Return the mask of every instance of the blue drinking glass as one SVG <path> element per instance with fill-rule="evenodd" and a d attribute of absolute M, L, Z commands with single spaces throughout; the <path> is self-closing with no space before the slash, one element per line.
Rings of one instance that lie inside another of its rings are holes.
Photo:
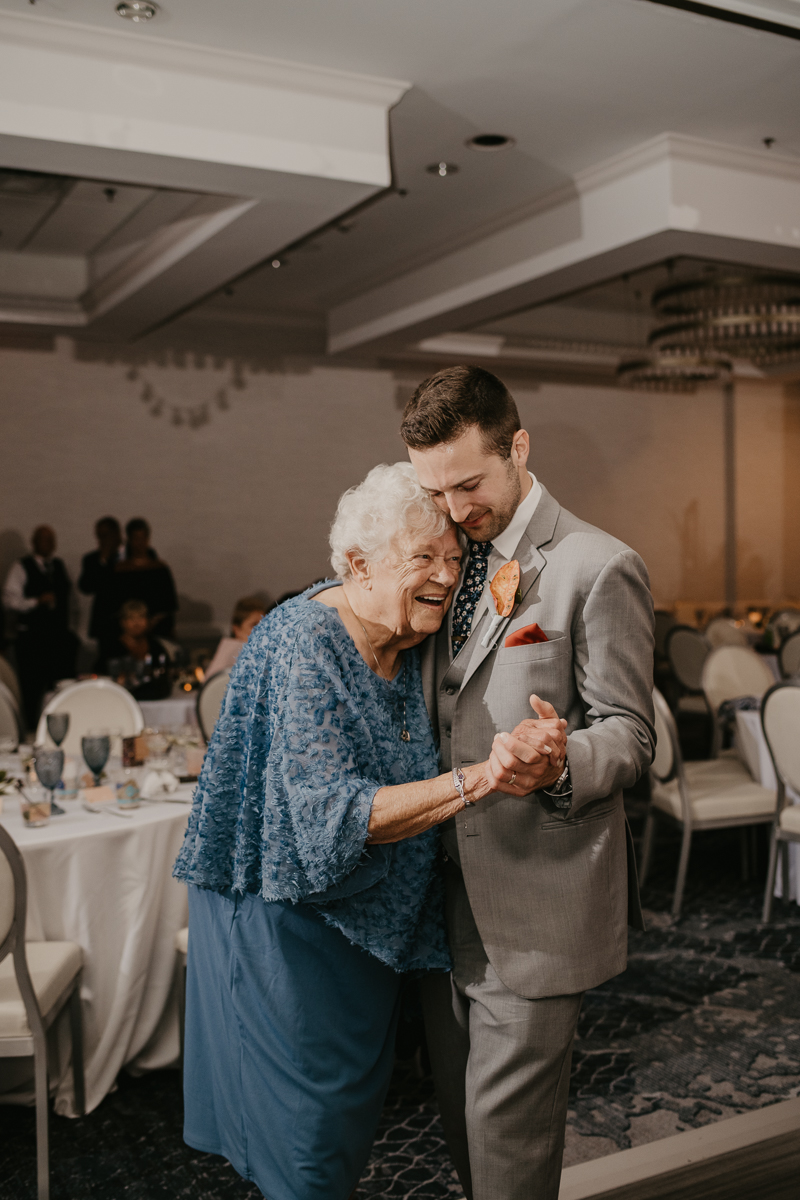
<path fill-rule="evenodd" d="M 99 786 L 103 769 L 108 759 L 110 751 L 110 735 L 90 735 L 82 737 L 81 742 L 83 757 L 94 776 L 95 786 Z"/>

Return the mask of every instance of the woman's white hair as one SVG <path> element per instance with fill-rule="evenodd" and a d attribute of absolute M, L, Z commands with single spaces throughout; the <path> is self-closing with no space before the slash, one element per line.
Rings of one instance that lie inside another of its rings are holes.
<path fill-rule="evenodd" d="M 411 535 L 426 538 L 440 537 L 453 526 L 449 516 L 436 506 L 422 487 L 411 464 L 406 461 L 390 465 L 382 464 L 373 468 L 362 483 L 349 489 L 341 496 L 330 532 L 331 562 L 337 578 L 345 580 L 352 576 L 347 552 L 359 552 L 369 563 L 385 559 L 399 538 Z"/>

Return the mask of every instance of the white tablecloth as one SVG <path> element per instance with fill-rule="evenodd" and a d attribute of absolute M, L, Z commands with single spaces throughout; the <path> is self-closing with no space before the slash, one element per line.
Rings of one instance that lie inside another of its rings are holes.
<path fill-rule="evenodd" d="M 736 711 L 736 745 L 754 778 L 767 788 L 773 790 L 777 790 L 777 781 L 773 763 L 761 724 L 761 713 L 756 711 Z M 790 898 L 800 904 L 800 844 L 789 842 L 789 870 Z M 782 871 L 778 869 L 774 893 L 776 897 L 782 897 Z M 800 803 L 800 797 L 787 787 L 787 803 Z"/>
<path fill-rule="evenodd" d="M 68 811 L 40 829 L 23 825 L 16 798 L 6 797 L 1 821 L 21 849 L 28 877 L 28 910 L 26 940 L 62 940 L 78 942 L 83 950 L 84 968 L 82 987 L 87 1112 L 95 1108 L 112 1088 L 122 1066 L 143 1071 L 169 1066 L 180 1054 L 175 991 L 175 935 L 188 921 L 187 888 L 171 878 L 172 867 L 182 841 L 190 807 L 188 803 L 144 804 L 127 818 L 85 812 L 76 801 L 60 801 Z M 71 1070 L 64 1070 L 57 1086 L 56 1112 L 75 1116 Z M 0 1062 L 0 1090 L 10 1086 L 5 1069 Z M 191 787 L 181 789 L 180 795 L 191 797 Z"/>
<path fill-rule="evenodd" d="M 197 728 L 196 707 L 196 693 L 189 693 L 185 696 L 153 701 L 140 701 L 140 707 L 144 716 L 145 726 L 151 729 L 177 729 L 187 724 Z"/>

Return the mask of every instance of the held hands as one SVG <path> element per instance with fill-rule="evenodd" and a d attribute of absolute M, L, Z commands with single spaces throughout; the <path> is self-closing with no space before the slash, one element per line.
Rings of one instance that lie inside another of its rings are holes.
<path fill-rule="evenodd" d="M 522 721 L 511 733 L 499 733 L 495 737 L 489 762 L 489 774 L 495 790 L 519 797 L 553 784 L 563 771 L 567 745 L 566 720 L 560 719 L 552 705 L 532 694 L 530 704 L 539 719 Z"/>

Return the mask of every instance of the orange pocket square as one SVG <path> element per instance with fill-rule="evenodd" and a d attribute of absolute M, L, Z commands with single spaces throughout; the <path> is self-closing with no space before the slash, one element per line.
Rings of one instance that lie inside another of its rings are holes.
<path fill-rule="evenodd" d="M 548 639 L 537 623 L 533 623 L 514 632 L 507 637 L 504 642 L 504 647 L 516 647 L 535 644 L 548 641 Z"/>

